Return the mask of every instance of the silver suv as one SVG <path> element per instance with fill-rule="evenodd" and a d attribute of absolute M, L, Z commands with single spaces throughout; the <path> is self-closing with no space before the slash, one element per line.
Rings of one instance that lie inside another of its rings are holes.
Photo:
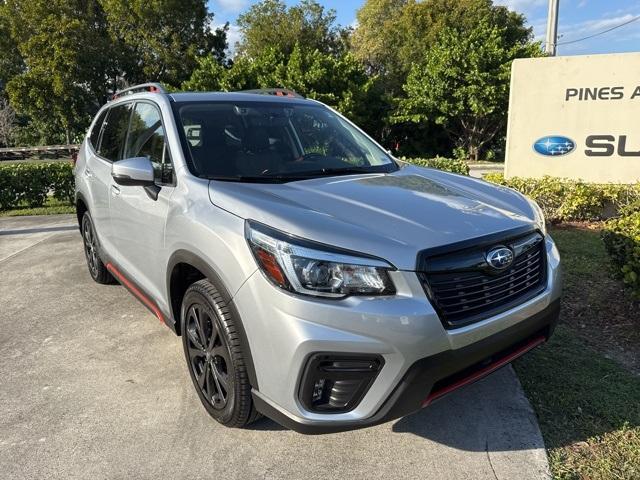
<path fill-rule="evenodd" d="M 514 191 L 471 178 L 400 163 L 355 125 L 327 106 L 280 89 L 232 93 L 167 93 L 157 84 L 146 84 L 122 91 L 99 111 L 80 150 L 75 171 L 77 212 L 90 274 L 97 283 L 120 282 L 182 340 L 189 373 L 204 407 L 220 424 L 242 428 L 263 414 L 287 427 L 303 433 L 333 432 L 373 425 L 412 413 L 451 392 L 492 372 L 548 339 L 558 318 L 561 287 L 559 255 L 537 205 Z"/>

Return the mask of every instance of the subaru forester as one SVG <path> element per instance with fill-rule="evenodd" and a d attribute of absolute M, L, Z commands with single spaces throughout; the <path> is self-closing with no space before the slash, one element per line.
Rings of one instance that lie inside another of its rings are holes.
<path fill-rule="evenodd" d="M 98 283 L 119 282 L 182 339 L 188 370 L 201 402 L 214 419 L 229 427 L 245 427 L 262 414 L 300 433 L 326 433 L 365 427 L 405 416 L 498 369 L 548 339 L 558 319 L 561 286 L 559 253 L 545 229 L 545 220 L 538 205 L 517 192 L 473 178 L 407 164 L 396 159 L 345 117 L 323 104 L 282 89 L 229 93 L 167 93 L 158 84 L 144 84 L 117 93 L 97 114 L 80 149 L 75 170 L 77 214 L 90 276 Z"/>

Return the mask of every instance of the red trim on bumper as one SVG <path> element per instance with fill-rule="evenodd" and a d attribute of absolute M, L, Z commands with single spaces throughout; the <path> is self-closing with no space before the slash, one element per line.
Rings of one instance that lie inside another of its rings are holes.
<path fill-rule="evenodd" d="M 154 302 L 140 291 L 135 285 L 131 282 L 111 263 L 107 263 L 106 266 L 107 270 L 115 276 L 121 284 L 122 284 L 148 308 L 155 314 L 158 319 L 166 325 L 166 322 L 163 315 L 160 310 Z"/>
<path fill-rule="evenodd" d="M 545 336 L 540 336 L 534 338 L 529 342 L 511 353 L 495 362 L 452 384 L 430 393 L 426 399 L 421 403 L 424 408 L 434 401 L 464 386 L 472 383 L 486 376 L 511 362 L 546 341 Z"/>

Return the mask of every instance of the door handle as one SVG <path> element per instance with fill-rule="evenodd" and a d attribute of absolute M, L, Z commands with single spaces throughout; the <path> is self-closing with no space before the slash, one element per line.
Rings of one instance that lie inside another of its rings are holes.
<path fill-rule="evenodd" d="M 115 185 L 111 185 L 111 189 L 112 195 L 116 196 L 120 194 L 120 188 Z"/>
<path fill-rule="evenodd" d="M 90 178 L 93 177 L 93 173 L 89 168 L 85 168 L 84 175 L 85 173 L 85 176 Z"/>

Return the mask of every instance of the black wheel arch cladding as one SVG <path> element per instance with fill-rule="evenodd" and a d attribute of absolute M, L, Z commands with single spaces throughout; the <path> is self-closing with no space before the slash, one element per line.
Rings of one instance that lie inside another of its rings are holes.
<path fill-rule="evenodd" d="M 219 274 L 207 262 L 197 255 L 187 250 L 178 250 L 171 255 L 168 263 L 166 273 L 167 297 L 171 303 L 171 321 L 174 322 L 176 334 L 181 336 L 180 327 L 180 318 L 181 298 L 178 300 L 172 291 L 172 276 L 175 272 L 176 265 L 184 264 L 188 265 L 202 273 L 203 277 L 209 280 L 218 291 L 228 308 L 230 313 L 235 320 L 238 331 L 241 341 L 243 356 L 246 362 L 247 373 L 252 388 L 258 390 L 258 382 L 253 360 L 245 328 L 241 317 L 228 290 L 223 283 Z M 186 292 L 187 285 L 182 293 Z"/>

